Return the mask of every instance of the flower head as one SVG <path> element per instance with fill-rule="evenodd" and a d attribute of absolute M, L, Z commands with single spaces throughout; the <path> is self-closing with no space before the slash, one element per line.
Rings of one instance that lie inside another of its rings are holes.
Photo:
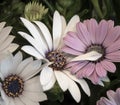
<path fill-rule="evenodd" d="M 23 32 L 19 32 L 19 34 L 29 41 L 32 45 L 33 46 L 24 46 L 23 45 L 22 50 L 38 59 L 43 59 L 47 61 L 48 63 L 48 65 L 42 69 L 40 76 L 40 80 L 44 90 L 48 90 L 52 88 L 57 80 L 58 83 L 60 87 L 63 91 L 69 90 L 71 94 L 76 101 L 77 102 L 79 102 L 81 97 L 80 91 L 76 83 L 77 82 L 79 83 L 87 95 L 90 95 L 90 91 L 88 86 L 85 80 L 81 79 L 79 80 L 69 73 L 65 67 L 67 63 L 67 58 L 61 50 L 61 47 L 63 43 L 62 39 L 68 30 L 69 31 L 74 31 L 75 27 L 75 24 L 79 21 L 79 17 L 74 15 L 68 24 L 67 26 L 66 23 L 66 22 L 63 16 L 60 16 L 60 15 L 56 10 L 53 17 L 53 25 L 52 36 L 46 26 L 46 25 L 39 21 L 35 21 L 34 24 L 23 18 L 21 18 L 22 21 L 31 34 L 31 35 L 28 34 Z"/>
<path fill-rule="evenodd" d="M 18 52 L 14 57 L 12 54 L 10 54 L 3 59 L 0 63 L 0 76 L 1 80 L 0 87 L 1 98 L 0 99 L 0 103 L 3 103 L 5 105 L 27 105 L 25 104 L 32 105 L 38 105 L 39 102 L 47 99 L 46 95 L 43 92 L 42 87 L 39 81 L 39 76 L 33 77 L 36 74 L 40 71 L 41 64 L 41 60 L 35 60 L 34 62 L 32 58 L 28 58 L 23 61 L 22 60 L 22 53 Z"/>
<path fill-rule="evenodd" d="M 107 74 L 107 71 L 114 73 L 116 71 L 116 67 L 114 63 L 111 62 L 120 62 L 120 26 L 115 26 L 114 28 L 114 22 L 111 20 L 107 21 L 103 20 L 101 20 L 99 24 L 97 23 L 95 19 L 89 19 L 91 20 L 86 20 L 82 23 L 83 22 L 79 22 L 76 26 L 76 32 L 69 32 L 67 36 L 64 39 L 65 46 L 63 47 L 63 51 L 70 54 L 74 55 L 77 58 L 74 58 L 69 66 L 71 69 L 72 74 L 77 74 L 75 75 L 79 78 L 83 78 L 82 77 L 88 78 L 95 84 L 99 83 L 102 78 L 106 78 Z"/>
<path fill-rule="evenodd" d="M 116 91 L 116 92 L 112 90 L 107 91 L 107 95 L 108 99 L 104 97 L 101 97 L 99 101 L 97 101 L 97 105 L 120 105 L 120 89 L 119 87 Z"/>
<path fill-rule="evenodd" d="M 24 12 L 25 18 L 31 21 L 39 20 L 43 19 L 43 17 L 47 14 L 48 10 L 49 9 L 45 9 L 45 7 L 41 4 L 38 3 L 34 1 L 29 3 L 25 6 L 25 11 Z"/>
<path fill-rule="evenodd" d="M 5 22 L 1 22 L 0 25 L 0 59 L 2 59 L 6 54 L 6 53 L 10 52 L 14 52 L 18 47 L 18 45 L 14 43 L 12 43 L 12 42 L 15 37 L 11 35 L 8 34 L 11 32 L 12 28 L 11 26 L 3 27 L 5 26 Z"/>

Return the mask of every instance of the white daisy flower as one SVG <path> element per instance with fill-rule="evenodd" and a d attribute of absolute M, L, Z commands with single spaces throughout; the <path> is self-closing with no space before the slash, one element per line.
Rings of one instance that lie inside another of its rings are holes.
<path fill-rule="evenodd" d="M 43 93 L 43 90 L 41 85 L 39 81 L 39 76 L 33 77 L 33 76 L 39 72 L 40 72 L 41 62 L 41 60 L 35 60 L 34 62 L 32 58 L 28 58 L 23 61 L 22 60 L 22 53 L 19 52 L 14 56 L 11 54 L 1 61 L 0 64 L 0 76 L 1 80 L 0 87 L 0 94 L 1 92 L 0 103 L 3 105 L 39 105 L 39 102 L 46 100 L 47 98 L 45 93 Z"/>
<path fill-rule="evenodd" d="M 51 89 L 54 85 L 56 81 L 56 79 L 61 89 L 64 91 L 68 90 L 71 94 L 73 98 L 74 98 L 76 102 L 79 102 L 81 98 L 81 94 L 76 82 L 80 85 L 88 96 L 90 96 L 90 91 L 88 85 L 84 79 L 77 79 L 72 75 L 69 72 L 65 67 L 67 63 L 67 58 L 61 50 L 62 42 L 62 40 L 66 33 L 71 30 L 71 31 L 75 31 L 75 26 L 78 21 L 79 23 L 79 17 L 76 15 L 72 17 L 68 24 L 69 25 L 66 25 L 66 21 L 64 17 L 60 15 L 56 10 L 53 17 L 53 25 L 52 36 L 50 33 L 48 29 L 45 24 L 39 21 L 34 21 L 36 22 L 32 23 L 27 20 L 23 18 L 21 18 L 22 21 L 26 27 L 29 31 L 31 35 L 28 34 L 24 32 L 20 32 L 18 33 L 32 44 L 32 46 L 28 45 L 22 47 L 22 50 L 38 59 L 43 59 L 47 61 L 49 65 L 48 65 L 42 69 L 40 76 L 40 80 L 44 90 L 46 91 L 47 90 Z"/>
<path fill-rule="evenodd" d="M 14 43 L 12 43 L 12 42 L 15 37 L 16 36 L 9 35 L 12 29 L 12 27 L 11 26 L 3 27 L 5 26 L 5 22 L 1 22 L 0 25 L 0 59 L 4 57 L 3 55 L 4 55 L 9 51 L 10 52 L 14 52 L 18 47 L 18 45 Z"/>

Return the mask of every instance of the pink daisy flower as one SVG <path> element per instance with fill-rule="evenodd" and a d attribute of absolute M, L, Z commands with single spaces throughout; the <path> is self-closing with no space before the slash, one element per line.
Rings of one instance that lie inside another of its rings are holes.
<path fill-rule="evenodd" d="M 63 51 L 70 54 L 74 55 L 75 57 L 69 65 L 68 63 L 68 67 L 71 67 L 71 73 L 76 75 L 78 78 L 82 78 L 84 77 L 89 79 L 95 84 L 99 84 L 102 79 L 107 77 L 107 71 L 114 73 L 116 71 L 116 67 L 114 63 L 111 62 L 120 62 L 120 26 L 114 26 L 114 22 L 111 20 L 107 21 L 103 20 L 98 24 L 96 20 L 94 19 L 89 19 L 91 20 L 86 20 L 82 23 L 83 22 L 79 22 L 76 26 L 76 32 L 70 32 L 66 33 L 69 34 L 64 38 L 64 42 L 65 46 L 63 47 Z"/>
<path fill-rule="evenodd" d="M 120 105 L 120 89 L 119 87 L 116 91 L 115 93 L 113 90 L 111 90 L 107 91 L 107 95 L 108 99 L 104 97 L 101 97 L 99 101 L 97 101 L 97 105 Z"/>

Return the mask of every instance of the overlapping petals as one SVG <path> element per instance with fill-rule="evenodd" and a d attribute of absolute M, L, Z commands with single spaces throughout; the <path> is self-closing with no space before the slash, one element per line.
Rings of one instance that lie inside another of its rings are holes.
<path fill-rule="evenodd" d="M 98 100 L 96 105 L 119 105 L 120 103 L 120 88 L 119 88 L 115 91 L 111 90 L 107 91 L 107 97 L 109 98 L 103 97 L 101 97 L 99 101 Z"/>
<path fill-rule="evenodd" d="M 52 32 L 52 36 L 45 24 L 39 21 L 34 21 L 36 22 L 32 23 L 27 20 L 23 18 L 21 18 L 21 19 L 23 23 L 29 31 L 31 35 L 28 34 L 24 32 L 18 32 L 19 34 L 31 43 L 31 45 L 26 45 L 22 47 L 22 50 L 38 59 L 43 59 L 48 62 L 47 63 L 48 65 L 42 69 L 41 73 L 40 74 L 40 80 L 44 90 L 46 91 L 52 88 L 57 80 L 58 83 L 60 87 L 63 91 L 69 90 L 69 91 L 77 103 L 78 102 L 79 102 L 81 98 L 81 94 L 76 82 L 78 82 L 88 96 L 90 96 L 90 91 L 86 81 L 85 83 L 85 80 L 81 79 L 80 80 L 75 78 L 75 76 L 73 76 L 66 70 L 68 69 L 59 70 L 55 70 L 51 67 L 48 66 L 53 63 L 48 60 L 50 59 L 47 59 L 46 54 L 52 51 L 61 51 L 61 47 L 63 46 L 63 39 L 68 31 L 75 31 L 76 29 L 75 30 L 76 23 L 80 21 L 78 16 L 76 15 L 72 17 L 68 24 L 66 24 L 66 21 L 64 17 L 60 15 L 56 10 L 53 17 L 53 23 Z"/>
<path fill-rule="evenodd" d="M 116 67 L 114 63 L 112 62 L 120 62 L 120 50 L 119 52 L 120 46 L 120 26 L 114 26 L 114 22 L 111 20 L 107 21 L 103 20 L 102 19 L 98 25 L 97 21 L 94 19 L 89 19 L 91 20 L 86 20 L 82 23 L 83 22 L 79 22 L 76 26 L 76 32 L 70 32 L 66 33 L 69 34 L 64 38 L 64 42 L 65 46 L 62 48 L 64 52 L 74 55 L 77 58 L 74 58 L 73 62 L 70 63 L 68 67 L 72 67 L 71 70 L 72 73 L 77 75 L 78 78 L 82 78 L 83 77 L 90 79 L 94 84 L 98 84 L 101 80 L 102 78 L 106 78 L 107 74 L 107 71 L 114 73 L 116 71 Z M 92 54 L 92 51 L 97 51 L 93 53 L 95 54 Z M 91 55 L 90 53 L 91 51 Z"/>
<path fill-rule="evenodd" d="M 26 59 L 22 61 L 23 57 L 22 58 L 22 54 L 23 53 L 19 52 L 14 56 L 11 54 L 10 54 L 3 59 L 0 63 L 0 79 L 1 77 L 2 81 L 6 80 L 4 79 L 11 75 L 16 75 L 20 77 L 24 82 L 24 88 L 22 94 L 19 95 L 19 97 L 11 98 L 13 97 L 8 96 L 4 90 L 2 85 L 4 84 L 0 83 L 0 88 L 1 96 L 0 103 L 3 103 L 5 105 L 36 105 L 40 104 L 38 103 L 47 99 L 47 97 L 45 93 L 43 93 L 43 90 L 41 85 L 39 81 L 39 76 L 36 76 L 35 75 L 39 72 L 40 72 L 41 68 L 40 70 L 41 64 L 41 60 L 37 60 L 33 61 L 33 59 L 31 57 Z M 16 85 L 12 86 L 15 87 L 15 86 Z M 32 77 L 34 76 L 35 76 L 36 77 Z M 17 86 L 17 83 L 16 84 Z"/>
<path fill-rule="evenodd" d="M 12 42 L 15 37 L 13 35 L 9 35 L 12 29 L 12 27 L 11 26 L 3 27 L 5 26 L 5 22 L 1 22 L 0 25 L 0 59 L 2 59 L 6 54 L 6 53 L 10 52 L 14 52 L 18 47 L 18 45 L 14 43 L 12 43 Z"/>

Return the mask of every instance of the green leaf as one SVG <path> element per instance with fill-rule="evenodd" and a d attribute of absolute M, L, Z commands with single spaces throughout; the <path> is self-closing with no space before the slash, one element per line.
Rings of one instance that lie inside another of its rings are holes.
<path fill-rule="evenodd" d="M 57 100 L 61 102 L 64 100 L 64 96 L 63 92 L 60 88 L 58 84 L 56 83 L 52 89 L 46 92 L 47 95 L 49 100 L 53 101 L 57 101 Z"/>

